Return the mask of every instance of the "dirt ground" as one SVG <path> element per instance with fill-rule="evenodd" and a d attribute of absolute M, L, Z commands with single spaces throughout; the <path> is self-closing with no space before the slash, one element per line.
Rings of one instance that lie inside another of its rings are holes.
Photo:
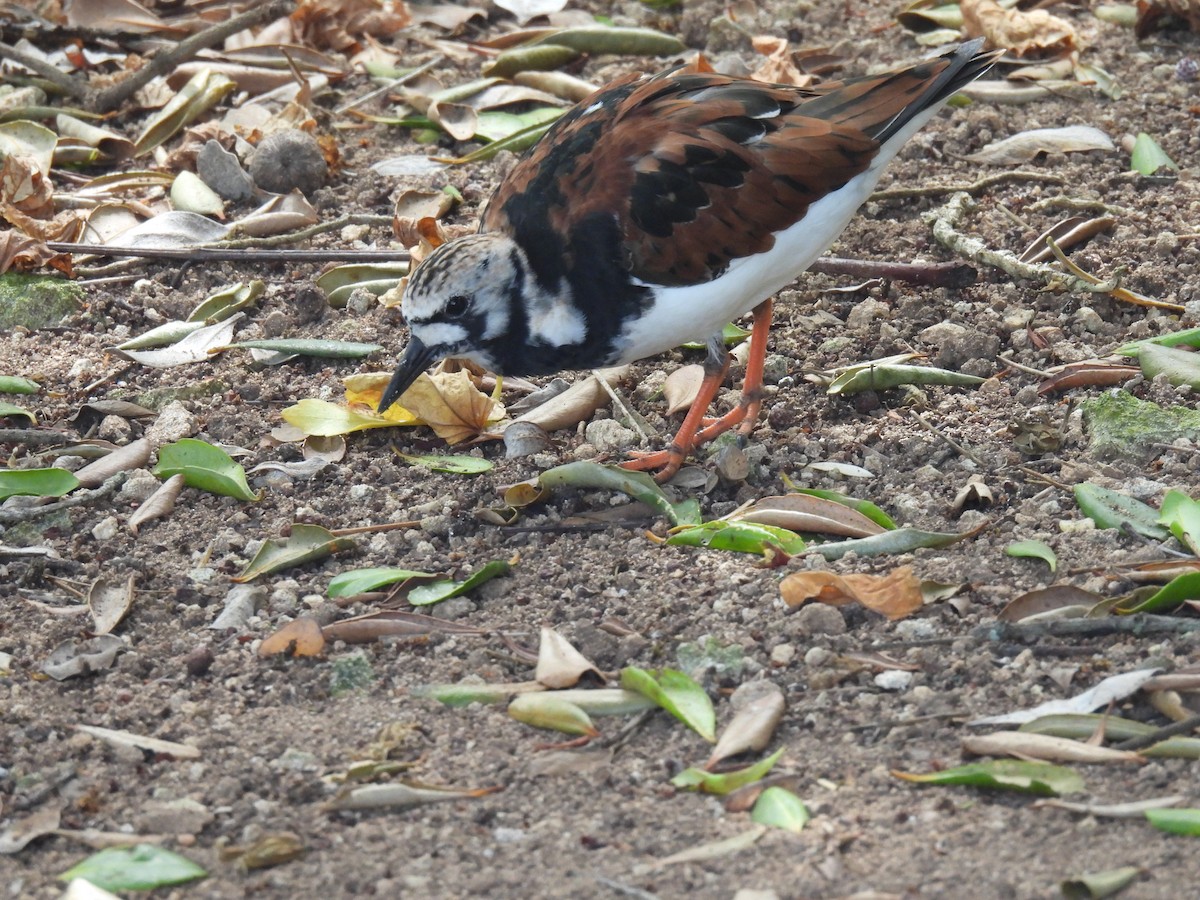
<path fill-rule="evenodd" d="M 943 532 L 991 524 L 972 540 L 899 558 L 794 558 L 784 570 L 758 567 L 754 556 L 658 545 L 644 535 L 664 523 L 632 510 L 624 519 L 582 519 L 626 502 L 605 492 L 563 492 L 510 529 L 481 522 L 472 511 L 495 501 L 497 488 L 594 452 L 579 432 L 557 432 L 547 455 L 508 461 L 499 442 L 478 449 L 496 468 L 472 479 L 403 466 L 388 445 L 410 452 L 444 452 L 427 429 L 354 434 L 345 458 L 308 479 L 257 475 L 266 495 L 253 504 L 186 489 L 173 515 L 132 535 L 124 526 L 149 481 L 135 476 L 114 496 L 0 532 L 0 543 L 51 546 L 62 558 L 0 557 L 0 649 L 12 662 L 0 675 L 0 815 L 16 818 L 59 804 L 64 828 L 171 835 L 167 844 L 209 869 L 210 877 L 161 897 L 735 897 L 1055 897 L 1062 878 L 1130 864 L 1145 870 L 1125 897 L 1195 897 L 1200 874 L 1196 845 L 1132 819 L 1100 819 L 1037 806 L 1025 796 L 907 785 L 889 774 L 959 764 L 966 720 L 1075 694 L 1113 673 L 1195 660 L 1197 637 L 1122 635 L 998 642 L 979 635 L 1007 600 L 1053 581 L 1044 563 L 1003 554 L 1013 539 L 1042 539 L 1059 554 L 1060 580 L 1111 595 L 1130 588 L 1113 566 L 1163 553 L 1114 531 L 1063 528 L 1083 518 L 1066 487 L 1088 479 L 1154 503 L 1171 487 L 1196 493 L 1200 460 L 1195 440 L 1157 446 L 1150 456 L 1097 455 L 1077 405 L 1036 393 L 1039 378 L 998 358 L 1036 370 L 1101 354 L 1124 341 L 1200 324 L 1199 84 L 1175 78 L 1179 58 L 1200 56 L 1198 36 L 1173 30 L 1137 44 L 1129 31 L 1074 8 L 1061 10 L 1087 39 L 1086 59 L 1110 71 L 1125 91 L 1116 101 L 1095 91 L 1024 105 L 975 104 L 941 114 L 899 155 L 880 189 L 969 184 L 994 172 L 962 158 L 994 139 L 1035 127 L 1095 125 L 1115 140 L 1146 130 L 1182 168 L 1176 177 L 1138 177 L 1123 150 L 1039 158 L 1019 169 L 1060 177 L 1061 184 L 1019 180 L 984 190 L 962 228 L 994 247 L 1019 251 L 1067 211 L 1044 203 L 1058 197 L 1110 205 L 1118 223 L 1072 257 L 1101 278 L 1122 270 L 1127 288 L 1187 307 L 1181 316 L 1090 295 L 1045 292 L 985 267 L 976 285 L 953 290 L 891 284 L 838 293 L 854 279 L 807 276 L 783 295 L 771 343 L 775 387 L 751 442 L 749 478 L 698 495 L 707 518 L 796 484 L 844 491 L 882 505 L 902 524 Z M 299 459 L 299 448 L 266 440 L 282 409 L 305 396 L 337 399 L 341 376 L 391 365 L 406 339 L 401 317 L 378 307 L 324 310 L 316 320 L 295 300 L 319 267 L 146 266 L 143 281 L 88 288 L 86 309 L 60 328 L 8 334 L 0 344 L 0 372 L 37 378 L 39 423 L 71 433 L 70 417 L 86 399 L 150 400 L 160 388 L 195 388 L 182 403 L 200 439 L 248 448 L 243 464 Z M 734 662 L 699 673 L 727 722 L 731 689 L 764 678 L 783 688 L 789 706 L 773 742 L 814 818 L 799 836 L 772 830 L 750 848 L 712 861 L 655 866 L 671 853 L 746 832 L 750 819 L 710 797 L 673 790 L 671 775 L 708 757 L 705 742 L 662 713 L 629 734 L 615 753 L 549 754 L 538 746 L 556 737 L 509 720 L 502 705 L 450 709 L 410 695 L 423 683 L 528 680 L 533 671 L 494 631 L 531 650 L 549 624 L 603 668 L 676 666 L 697 648 L 722 648 Z M 332 645 L 321 659 L 261 660 L 257 642 L 298 613 L 333 622 L 371 607 L 339 608 L 325 597 L 330 577 L 348 568 L 391 565 L 462 574 L 517 553 L 512 574 L 435 608 L 435 614 L 494 633 L 395 639 L 361 646 Z M 380 341 L 389 350 L 365 362 L 298 361 L 260 369 L 236 352 L 194 367 L 158 370 L 129 365 L 104 349 L 153 325 L 147 309 L 177 316 L 223 284 L 261 276 L 269 291 L 237 334 Z M 897 6 L 853 1 L 843 4 L 781 4 L 746 27 L 845 52 L 847 75 L 919 56 L 911 36 L 891 24 Z M 401 756 L 426 783 L 503 789 L 484 797 L 396 811 L 327 813 L 328 776 L 363 756 L 389 722 L 414 726 Z M 896 624 L 856 608 L 785 607 L 778 584 L 789 569 L 884 573 L 903 563 L 962 592 Z M 39 674 L 51 649 L 84 631 L 80 617 L 50 615 L 35 603 L 73 603 L 61 580 L 84 585 L 101 575 L 137 579 L 137 603 L 116 633 L 126 644 L 111 669 L 57 683 Z M 212 629 L 254 548 L 299 521 L 344 528 L 413 519 L 421 527 L 358 537 L 355 551 L 260 580 L 256 611 L 235 628 Z M 875 260 L 950 260 L 924 217 L 947 201 L 941 194 L 869 202 L 831 252 Z M 389 212 L 396 190 L 423 182 L 371 175 L 372 161 L 418 150 L 403 130 L 375 126 L 342 142 L 348 164 L 313 199 L 324 216 Z M 993 378 L 977 389 L 936 388 L 829 397 L 802 374 L 908 350 L 927 352 L 933 364 Z M 1115 803 L 1175 793 L 1200 806 L 1195 762 L 1172 760 L 1085 769 L 1088 796 Z M 622 3 L 617 19 L 672 29 L 727 68 L 755 62 L 744 35 L 708 24 L 721 10 L 712 2 L 665 13 Z M 73 838 L 47 837 L 0 861 L 0 895 L 15 898 L 57 897 L 57 876 L 91 851 Z M 639 364 L 619 390 L 664 439 L 677 424 L 653 390 L 666 372 L 699 356 L 685 350 Z M 288 864 L 247 874 L 220 857 L 220 849 L 283 831 L 299 835 L 306 853 Z M 82 723 L 193 744 L 202 754 L 189 762 L 108 744 L 73 730 Z M 472 222 L 504 162 L 436 175 L 468 198 L 457 221 Z M 871 667 L 846 667 L 843 653 L 883 651 L 916 669 L 885 689 Z M 1196 409 L 1196 395 L 1137 378 L 1122 386 L 1141 399 Z M 956 514 L 952 499 L 974 474 L 991 487 L 994 503 Z M 338 692 L 331 678 L 356 653 L 371 670 L 366 686 Z M 1030 423 L 1048 423 L 1058 447 L 1023 453 L 1018 437 Z M 380 229 L 317 240 L 314 246 L 389 245 Z M 146 421 L 106 422 L 101 435 L 123 444 L 144 432 Z M 849 462 L 874 474 L 852 480 L 806 467 L 820 461 Z M 581 72 L 600 81 L 637 63 L 598 59 Z M 353 79 L 320 104 L 330 110 L 368 86 Z M 1138 700 L 1117 712 L 1160 724 L 1165 720 Z M 446 82 L 464 82 L 477 72 L 449 67 Z M 720 403 L 735 399 L 736 372 Z M 1073 391 L 1077 402 L 1105 389 Z"/>

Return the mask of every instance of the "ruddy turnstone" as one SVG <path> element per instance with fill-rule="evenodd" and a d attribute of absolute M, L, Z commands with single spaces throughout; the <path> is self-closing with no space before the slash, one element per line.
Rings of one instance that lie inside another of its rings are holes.
<path fill-rule="evenodd" d="M 447 242 L 432 252 L 412 273 L 401 305 L 411 337 L 379 406 L 386 410 L 432 362 L 444 357 L 467 358 L 498 374 L 533 375 L 622 364 L 652 356 L 690 340 L 708 340 L 704 382 L 670 447 L 623 463 L 667 480 L 693 448 L 735 426 L 748 434 L 757 419 L 773 294 L 795 279 L 837 238 L 900 148 L 957 90 L 986 72 L 1002 52 L 983 52 L 981 39 L 899 71 L 803 88 L 769 84 L 683 67 L 650 77 L 628 76 L 596 92 L 565 114 L 505 177 L 483 214 L 480 232 Z M 755 316 L 742 396 L 736 408 L 716 420 L 703 418 L 730 366 L 720 333 L 726 323 L 752 310 Z"/>

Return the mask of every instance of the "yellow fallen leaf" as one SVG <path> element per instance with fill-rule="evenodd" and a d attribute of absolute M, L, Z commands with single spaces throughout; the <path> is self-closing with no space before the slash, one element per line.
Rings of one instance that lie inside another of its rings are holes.
<path fill-rule="evenodd" d="M 921 608 L 923 601 L 920 581 L 915 575 L 911 566 L 900 566 L 884 576 L 860 574 L 842 576 L 826 571 L 807 571 L 794 573 L 786 577 L 780 585 L 781 595 L 789 606 L 799 606 L 812 600 L 836 606 L 857 602 L 893 620 L 904 618 Z"/>
<path fill-rule="evenodd" d="M 314 618 L 302 616 L 289 622 L 262 641 L 259 647 L 259 655 L 265 657 L 281 654 L 298 657 L 319 655 L 324 650 L 325 642 L 321 626 Z"/>
<path fill-rule="evenodd" d="M 449 444 L 456 444 L 476 437 L 485 431 L 488 425 L 504 418 L 506 414 L 503 406 L 476 388 L 467 372 L 458 371 L 451 373 L 439 372 L 432 376 L 423 373 L 403 395 L 398 402 L 432 429 Z"/>

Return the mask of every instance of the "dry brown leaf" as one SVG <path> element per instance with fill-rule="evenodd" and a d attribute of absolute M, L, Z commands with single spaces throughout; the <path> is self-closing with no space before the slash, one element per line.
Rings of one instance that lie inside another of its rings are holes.
<path fill-rule="evenodd" d="M 265 657 L 281 654 L 295 657 L 320 655 L 325 645 L 325 638 L 319 623 L 311 617 L 300 617 L 291 621 L 263 640 L 259 648 L 259 655 Z"/>
<path fill-rule="evenodd" d="M 84 230 L 84 224 L 88 215 L 86 209 L 64 210 L 49 219 L 40 219 L 32 217 L 7 204 L 0 203 L 0 216 L 29 236 L 42 241 L 56 241 L 73 242 L 79 239 Z"/>
<path fill-rule="evenodd" d="M 400 399 L 400 405 L 432 428 L 438 436 L 451 445 L 475 438 L 484 432 L 489 424 L 503 419 L 504 409 L 490 397 L 477 389 L 465 371 L 450 373 L 437 373 L 433 377 L 423 373 Z"/>
<path fill-rule="evenodd" d="M 467 22 L 474 18 L 486 19 L 486 11 L 479 7 L 460 5 L 456 3 L 445 3 L 441 4 L 422 4 L 414 6 L 411 10 L 415 24 L 432 24 L 454 35 L 462 31 Z"/>
<path fill-rule="evenodd" d="M 731 699 L 736 714 L 723 731 L 704 769 L 710 770 L 723 759 L 750 751 L 761 751 L 768 746 L 785 711 L 786 702 L 783 690 L 772 681 L 752 681 L 742 685 L 734 693 Z"/>
<path fill-rule="evenodd" d="M 404 4 L 384 5 L 374 0 L 313 0 L 299 6 L 290 18 L 295 34 L 296 43 L 312 48 L 330 49 L 340 52 L 354 53 L 361 49 L 359 38 L 365 36 L 390 37 L 412 21 Z"/>
<path fill-rule="evenodd" d="M 7 216 L 7 210 L 11 209 L 37 219 L 46 219 L 54 215 L 53 186 L 41 170 L 36 160 L 26 156 L 6 155 L 0 163 L 0 204 Z"/>
<path fill-rule="evenodd" d="M 1022 731 L 1007 731 L 986 735 L 966 737 L 962 739 L 963 750 L 978 755 L 1005 755 L 1027 760 L 1055 761 L 1091 764 L 1118 762 L 1144 763 L 1146 759 L 1135 752 L 1097 746 L 1070 739 Z"/>
<path fill-rule="evenodd" d="M 150 521 L 170 515 L 174 508 L 185 481 L 184 474 L 174 474 L 158 487 L 153 494 L 143 502 L 131 516 L 127 526 L 132 534 L 136 536 L 140 526 Z"/>
<path fill-rule="evenodd" d="M 664 396 L 668 403 L 668 415 L 690 408 L 697 397 L 704 378 L 704 367 L 699 364 L 691 364 L 675 370 L 666 378 L 662 388 Z"/>
<path fill-rule="evenodd" d="M 1106 387 L 1123 384 L 1130 379 L 1142 375 L 1140 366 L 1097 360 L 1088 360 L 1062 366 L 1039 384 L 1037 391 L 1041 395 L 1082 387 Z"/>
<path fill-rule="evenodd" d="M 601 378 L 611 386 L 626 376 L 629 370 L 628 365 L 594 371 L 590 376 L 575 383 L 565 391 L 518 417 L 515 421 L 532 423 L 547 432 L 574 427 L 580 422 L 590 419 L 593 413 L 610 402 L 612 398 L 601 383 Z"/>
<path fill-rule="evenodd" d="M 751 43 L 755 51 L 768 58 L 753 72 L 752 77 L 757 80 L 772 83 L 806 87 L 813 83 L 813 77 L 800 71 L 786 39 L 765 35 L 751 37 Z"/>
<path fill-rule="evenodd" d="M 961 6 L 964 32 L 967 37 L 985 37 L 991 46 L 1007 48 L 1013 56 L 1055 57 L 1079 50 L 1076 32 L 1072 23 L 1039 9 L 1026 12 L 1016 8 L 1006 9 L 993 0 L 963 0 Z"/>
<path fill-rule="evenodd" d="M 553 629 L 542 627 L 541 632 L 537 664 L 535 674 L 535 680 L 549 688 L 556 689 L 572 687 L 578 683 L 582 676 L 589 672 L 593 673 L 603 682 L 603 676 L 593 663 L 585 657 L 569 642 Z"/>
<path fill-rule="evenodd" d="M 12 229 L 0 232 L 0 274 L 11 270 L 26 273 L 48 266 L 62 272 L 69 277 L 73 277 L 72 257 L 68 254 L 53 251 L 42 242 Z"/>
<path fill-rule="evenodd" d="M 812 600 L 836 606 L 856 602 L 893 620 L 905 618 L 923 606 L 921 585 L 911 566 L 901 566 L 882 576 L 855 574 L 842 576 L 826 571 L 797 572 L 787 576 L 780 585 L 781 595 L 789 606 L 799 606 Z"/>
<path fill-rule="evenodd" d="M 135 575 L 130 575 L 124 583 L 118 583 L 101 577 L 93 582 L 88 592 L 87 603 L 93 622 L 93 633 L 97 635 L 108 635 L 127 614 L 132 605 L 135 591 Z"/>
<path fill-rule="evenodd" d="M 998 620 L 1005 622 L 1018 622 L 1031 619 L 1066 618 L 1080 618 L 1105 598 L 1100 595 L 1069 584 L 1056 584 L 1048 587 L 1027 592 L 1010 601 L 997 615 Z"/>
<path fill-rule="evenodd" d="M 854 538 L 861 538 L 882 533 L 887 530 L 856 510 L 835 501 L 800 493 L 763 497 L 748 504 L 729 515 L 729 519 L 783 528 L 793 531 L 835 535 Z"/>
<path fill-rule="evenodd" d="M 1103 131 L 1092 126 L 1075 125 L 1061 127 L 1035 129 L 1021 132 L 1006 138 L 994 141 L 965 158 L 973 162 L 991 165 L 1016 165 L 1030 161 L 1044 153 L 1051 154 L 1115 149 L 1113 142 Z"/>

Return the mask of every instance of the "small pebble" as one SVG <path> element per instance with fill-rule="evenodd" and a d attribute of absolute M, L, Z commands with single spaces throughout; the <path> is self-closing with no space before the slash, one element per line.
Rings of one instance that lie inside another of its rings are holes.
<path fill-rule="evenodd" d="M 908 671 L 894 670 L 887 670 L 876 675 L 873 680 L 876 686 L 887 691 L 903 691 L 908 689 L 913 679 L 913 673 Z"/>

